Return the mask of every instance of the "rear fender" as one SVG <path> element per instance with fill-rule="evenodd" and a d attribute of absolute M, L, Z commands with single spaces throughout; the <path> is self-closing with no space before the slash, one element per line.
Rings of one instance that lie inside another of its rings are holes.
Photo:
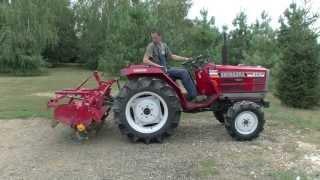
<path fill-rule="evenodd" d="M 183 108 L 187 107 L 186 106 L 186 99 L 184 95 L 182 93 L 178 85 L 160 68 L 152 66 L 146 65 L 130 65 L 130 66 L 121 70 L 121 74 L 122 76 L 126 76 L 129 79 L 133 79 L 141 77 L 152 77 L 156 78 L 161 79 L 166 82 L 173 88 L 180 100 L 180 103 Z"/>

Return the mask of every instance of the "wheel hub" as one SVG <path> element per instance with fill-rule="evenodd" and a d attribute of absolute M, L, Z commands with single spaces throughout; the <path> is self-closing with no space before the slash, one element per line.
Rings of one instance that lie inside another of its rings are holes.
<path fill-rule="evenodd" d="M 143 111 L 145 115 L 149 115 L 151 112 L 152 111 L 148 108 L 145 108 Z"/>
<path fill-rule="evenodd" d="M 147 96 L 149 97 L 142 97 L 134 100 L 133 102 L 133 106 L 135 121 L 136 123 L 142 126 L 158 123 L 161 119 L 161 111 L 160 102 L 157 98 L 152 96 Z"/>
<path fill-rule="evenodd" d="M 253 112 L 249 111 L 244 111 L 237 115 L 235 122 L 235 127 L 238 132 L 245 135 L 250 134 L 256 130 L 258 126 L 258 119 L 257 115 Z"/>
<path fill-rule="evenodd" d="M 248 126 L 250 122 L 249 123 L 249 119 L 245 119 L 243 123 L 244 126 Z"/>

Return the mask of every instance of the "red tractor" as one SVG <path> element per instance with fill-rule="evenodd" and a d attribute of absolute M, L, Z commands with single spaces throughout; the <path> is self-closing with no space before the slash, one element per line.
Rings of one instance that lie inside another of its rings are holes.
<path fill-rule="evenodd" d="M 147 65 L 131 65 L 121 70 L 121 75 L 127 77 L 128 81 L 121 89 L 115 100 L 113 105 L 114 117 L 122 134 L 127 135 L 132 141 L 142 141 L 146 143 L 153 142 L 161 142 L 165 137 L 170 136 L 179 124 L 181 112 L 190 113 L 194 113 L 206 111 L 212 111 L 218 121 L 224 124 L 229 134 L 236 140 L 251 140 L 257 137 L 263 129 L 265 121 L 262 107 L 268 107 L 269 103 L 264 100 L 268 89 L 269 70 L 259 66 L 248 66 L 240 65 L 236 66 L 226 65 L 216 65 L 210 62 L 207 57 L 200 56 L 182 65 L 189 71 L 194 80 L 199 94 L 204 95 L 208 97 L 206 101 L 199 103 L 193 103 L 188 101 L 186 96 L 176 82 L 169 77 L 163 69 Z"/>
<path fill-rule="evenodd" d="M 183 64 L 193 78 L 199 94 L 208 97 L 206 101 L 199 103 L 189 102 L 177 82 L 171 79 L 163 69 L 147 65 L 131 65 L 121 70 L 121 75 L 127 77 L 128 81 L 121 89 L 117 97 L 113 98 L 110 93 L 112 85 L 116 80 L 102 81 L 98 72 L 93 73 L 98 87 L 94 89 L 81 88 L 87 81 L 87 80 L 75 89 L 68 89 L 56 92 L 56 96 L 49 101 L 48 105 L 54 109 L 55 122 L 60 122 L 68 125 L 75 129 L 79 134 L 86 135 L 87 131 L 100 129 L 111 108 L 114 110 L 114 117 L 122 134 L 124 134 L 134 141 L 142 141 L 146 143 L 155 142 L 161 142 L 165 137 L 170 136 L 179 124 L 181 112 L 190 113 L 196 113 L 206 111 L 212 111 L 218 121 L 224 124 L 229 134 L 234 138 L 241 141 L 254 139 L 260 134 L 263 129 L 265 121 L 262 108 L 270 106 L 268 102 L 264 101 L 268 88 L 269 70 L 265 68 L 257 66 L 248 66 L 240 65 L 236 66 L 226 65 L 215 65 L 206 57 L 200 56 Z"/>

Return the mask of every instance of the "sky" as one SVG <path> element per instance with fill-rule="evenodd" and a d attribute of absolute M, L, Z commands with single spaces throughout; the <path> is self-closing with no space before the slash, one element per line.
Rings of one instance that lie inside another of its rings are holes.
<path fill-rule="evenodd" d="M 250 23 L 255 22 L 256 19 L 260 17 L 262 11 L 265 10 L 271 16 L 272 20 L 271 25 L 276 28 L 280 26 L 278 22 L 280 15 L 282 15 L 285 9 L 289 7 L 289 4 L 293 1 L 301 5 L 304 0 L 192 0 L 193 5 L 187 17 L 192 19 L 200 15 L 200 9 L 207 9 L 209 16 L 214 16 L 217 24 L 220 28 L 225 25 L 232 29 L 232 21 L 240 11 L 245 11 L 248 17 L 248 22 Z M 311 0 L 311 4 L 313 12 L 320 12 L 320 0 Z M 318 22 L 316 26 L 320 27 L 320 22 Z"/>

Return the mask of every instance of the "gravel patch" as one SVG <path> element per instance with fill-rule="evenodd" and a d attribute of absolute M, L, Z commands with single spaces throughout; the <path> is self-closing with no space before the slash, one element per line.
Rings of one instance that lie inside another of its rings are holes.
<path fill-rule="evenodd" d="M 267 125 L 265 130 L 258 139 L 250 142 L 237 142 L 230 138 L 223 126 L 212 117 L 212 113 L 203 113 L 199 114 L 183 114 L 180 125 L 174 135 L 160 144 L 154 144 L 146 145 L 142 143 L 132 143 L 122 136 L 112 121 L 108 121 L 102 131 L 96 136 L 80 144 L 73 140 L 73 131 L 59 124 L 54 130 L 50 126 L 50 121 L 45 119 L 29 119 L 1 120 L 0 131 L 0 179 L 88 179 L 95 180 L 122 179 L 126 180 L 131 179 L 235 179 L 274 179 L 273 172 L 292 170 L 302 172 L 311 177 L 318 177 L 319 164 L 319 156 L 318 145 L 303 142 L 300 133 L 295 133 L 290 130 Z M 315 167 L 310 170 L 307 165 L 311 165 Z"/>

